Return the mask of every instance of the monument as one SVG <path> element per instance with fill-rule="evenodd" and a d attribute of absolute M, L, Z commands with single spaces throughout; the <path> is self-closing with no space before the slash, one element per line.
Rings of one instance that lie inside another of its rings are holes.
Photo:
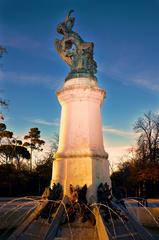
<path fill-rule="evenodd" d="M 106 94 L 104 89 L 99 88 L 96 76 L 95 76 L 97 69 L 97 65 L 93 57 L 93 48 L 94 46 L 92 42 L 85 42 L 80 36 L 80 35 L 72 30 L 74 25 L 75 19 L 72 15 L 73 10 L 71 10 L 65 20 L 57 26 L 57 32 L 63 36 L 61 40 L 56 40 L 55 44 L 57 51 L 62 59 L 70 66 L 71 70 L 65 80 L 63 87 L 57 92 L 57 96 L 62 108 L 61 113 L 61 117 L 59 139 L 59 146 L 55 155 L 55 159 L 53 163 L 53 171 L 52 175 L 51 186 L 55 183 L 59 183 L 63 186 L 64 194 L 70 196 L 70 184 L 75 187 L 77 185 L 81 187 L 86 184 L 88 189 L 87 196 L 88 201 L 96 201 L 96 196 L 97 188 L 101 182 L 103 183 L 107 182 L 111 186 L 109 172 L 108 155 L 104 150 L 102 130 L 101 115 L 100 109 Z"/>
<path fill-rule="evenodd" d="M 64 36 L 61 40 L 56 40 L 55 44 L 58 52 L 64 61 L 70 66 L 71 70 L 65 80 L 64 86 L 57 93 L 58 99 L 62 107 L 60 129 L 59 146 L 53 164 L 53 171 L 51 183 L 52 189 L 47 187 L 41 199 L 26 197 L 13 200 L 4 205 L 1 209 L 0 239 L 15 240 L 32 240 L 36 239 L 45 240 L 82 240 L 107 240 L 111 239 L 140 240 L 153 240 L 152 236 L 136 221 L 132 214 L 127 209 L 123 199 L 115 199 L 112 195 L 109 176 L 108 155 L 104 149 L 103 142 L 101 118 L 100 108 L 105 96 L 105 91 L 99 87 L 95 76 L 97 65 L 93 58 L 93 43 L 89 42 L 84 42 L 78 33 L 72 31 L 75 19 L 71 16 L 72 12 L 71 10 L 63 23 L 58 25 L 57 31 Z"/>

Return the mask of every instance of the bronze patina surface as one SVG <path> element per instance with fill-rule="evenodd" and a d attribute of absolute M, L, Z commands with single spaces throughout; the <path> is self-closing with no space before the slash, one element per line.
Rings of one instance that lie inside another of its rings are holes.
<path fill-rule="evenodd" d="M 71 70 L 65 80 L 66 81 L 72 78 L 86 77 L 90 77 L 96 80 L 95 74 L 97 71 L 97 65 L 94 59 L 93 58 L 93 52 L 94 44 L 91 42 L 86 42 L 80 37 L 78 33 L 73 31 L 72 29 L 74 25 L 75 19 L 76 18 L 71 16 L 74 11 L 70 10 L 64 22 L 60 23 L 57 27 L 57 31 L 58 33 L 63 35 L 63 37 L 61 40 L 57 39 L 55 41 L 55 45 L 58 52 L 62 59 L 70 66 Z"/>

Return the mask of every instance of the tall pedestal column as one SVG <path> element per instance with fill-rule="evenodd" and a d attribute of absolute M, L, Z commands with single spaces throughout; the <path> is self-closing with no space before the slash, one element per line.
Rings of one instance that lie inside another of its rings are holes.
<path fill-rule="evenodd" d="M 76 78 L 65 82 L 63 88 L 57 92 L 57 96 L 62 108 L 61 115 L 59 143 L 58 151 L 55 155 L 55 159 L 53 163 L 53 171 L 51 185 L 58 182 L 62 184 L 64 190 L 64 194 L 69 195 L 69 188 L 71 183 L 74 186 L 82 186 L 87 183 L 88 191 L 87 196 L 88 200 L 91 198 L 95 200 L 96 198 L 96 193 L 98 185 L 102 182 L 106 182 L 110 185 L 109 169 L 108 162 L 108 154 L 104 151 L 101 118 L 100 108 L 105 96 L 105 91 L 97 86 L 97 84 L 94 80 L 87 78 Z"/>

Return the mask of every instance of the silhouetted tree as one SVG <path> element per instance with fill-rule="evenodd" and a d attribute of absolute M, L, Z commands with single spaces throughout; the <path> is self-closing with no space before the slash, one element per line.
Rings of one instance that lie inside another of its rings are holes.
<path fill-rule="evenodd" d="M 159 196 L 159 191 L 155 189 L 159 189 L 159 114 L 153 114 L 150 112 L 141 117 L 137 120 L 134 126 L 135 132 L 139 134 L 136 147 L 133 151 L 133 157 L 131 158 L 128 156 L 126 161 L 119 164 L 118 167 L 118 171 L 112 174 L 113 185 L 118 184 L 123 187 L 127 190 L 129 196 L 132 195 L 141 196 L 144 189 L 145 192 L 146 190 L 146 194 L 151 194 L 155 196 Z M 151 191 L 149 190 L 147 189 L 151 189 Z M 152 188 L 154 191 L 152 192 Z"/>
<path fill-rule="evenodd" d="M 42 150 L 42 145 L 46 144 L 45 143 L 45 141 L 40 139 L 40 132 L 38 128 L 30 128 L 28 135 L 26 135 L 25 134 L 24 139 L 28 141 L 24 142 L 23 146 L 30 148 L 30 171 L 32 171 L 32 154 L 34 150 L 42 151 L 43 149 Z"/>
<path fill-rule="evenodd" d="M 5 53 L 7 52 L 6 48 L 1 45 L 0 46 L 0 56 L 1 58 L 4 54 Z"/>
<path fill-rule="evenodd" d="M 56 134 L 53 136 L 53 140 L 51 146 L 50 153 L 41 160 L 37 162 L 37 165 L 35 171 L 37 172 L 39 179 L 39 192 L 40 194 L 44 191 L 45 187 L 50 185 L 50 182 L 52 173 L 52 169 L 53 165 L 54 155 L 58 148 L 59 141 L 59 137 L 58 134 Z"/>
<path fill-rule="evenodd" d="M 1 163 L 4 163 L 4 158 L 5 160 L 5 164 L 9 164 L 14 160 L 12 159 L 16 159 L 17 164 L 17 168 L 20 169 L 20 161 L 23 159 L 30 159 L 30 154 L 27 149 L 23 146 L 22 145 L 22 141 L 17 139 L 13 137 L 13 132 L 6 130 L 6 126 L 4 123 L 0 123 L 0 157 Z"/>
<path fill-rule="evenodd" d="M 0 144 L 2 144 L 2 140 L 4 139 L 8 141 L 6 142 L 10 142 L 13 136 L 13 132 L 6 130 L 6 125 L 4 123 L 0 123 Z"/>
<path fill-rule="evenodd" d="M 0 161 L 2 164 L 4 160 L 6 164 L 9 163 L 10 163 L 11 158 L 12 154 L 12 150 L 11 143 L 13 136 L 13 132 L 6 130 L 6 125 L 4 123 L 0 123 Z M 8 145 L 8 149 L 7 147 Z"/>
<path fill-rule="evenodd" d="M 51 145 L 52 149 L 52 153 L 55 153 L 57 151 L 59 143 L 59 136 L 60 135 L 56 134 L 53 136 L 52 147 Z"/>
<path fill-rule="evenodd" d="M 8 102 L 0 96 L 0 109 L 3 108 L 9 107 L 8 106 Z M 0 58 L 7 52 L 6 48 L 1 45 L 0 46 Z M 0 121 L 3 120 L 4 120 L 4 118 L 2 112 L 0 114 Z M 0 66 L 1 68 L 1 64 Z M 1 88 L 0 90 L 1 92 Z"/>
<path fill-rule="evenodd" d="M 23 146 L 18 146 L 17 144 L 14 148 L 14 158 L 16 159 L 17 165 L 17 169 L 20 170 L 21 168 L 22 163 L 24 159 L 29 160 L 30 158 L 30 154 L 28 150 Z"/>
<path fill-rule="evenodd" d="M 0 132 L 2 132 L 6 130 L 6 125 L 4 123 L 0 123 Z"/>
<path fill-rule="evenodd" d="M 0 153 L 2 157 L 3 155 L 6 160 L 6 164 L 8 164 L 12 162 L 13 162 L 14 159 L 17 160 L 17 167 L 19 171 L 20 169 L 20 161 L 23 159 L 30 159 L 30 154 L 27 149 L 23 146 L 18 146 L 14 144 L 11 145 L 7 144 L 2 144 L 0 147 Z"/>
<path fill-rule="evenodd" d="M 150 113 L 144 114 L 144 117 L 139 118 L 135 124 L 134 129 L 136 132 L 140 134 L 137 143 L 137 157 L 141 164 L 145 165 L 146 164 L 150 164 L 158 162 L 159 140 L 159 115 Z"/>
<path fill-rule="evenodd" d="M 8 107 L 8 105 L 7 101 L 1 98 L 0 99 L 0 105 L 3 109 L 4 108 Z"/>

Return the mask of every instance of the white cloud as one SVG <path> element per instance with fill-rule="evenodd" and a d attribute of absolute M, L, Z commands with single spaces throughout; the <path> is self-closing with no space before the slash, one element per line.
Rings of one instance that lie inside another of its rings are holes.
<path fill-rule="evenodd" d="M 159 110 L 158 108 L 155 112 L 155 114 L 159 115 Z"/>
<path fill-rule="evenodd" d="M 116 136 L 120 136 L 120 142 L 114 142 L 114 141 L 107 138 L 104 138 L 104 143 L 105 149 L 108 153 L 109 155 L 109 159 L 110 165 L 113 169 L 114 170 L 116 170 L 118 165 L 121 161 L 121 158 L 123 161 L 123 159 L 127 160 L 129 153 L 132 148 L 134 148 L 135 143 L 137 134 L 133 132 L 119 129 L 108 127 L 110 126 L 104 126 L 103 128 L 103 132 L 109 133 Z M 111 171 L 112 172 L 112 168 Z M 127 157 L 124 157 L 125 156 Z"/>
<path fill-rule="evenodd" d="M 26 85 L 31 85 L 29 84 L 36 85 L 44 85 L 50 88 L 55 91 L 55 90 L 59 89 L 63 85 L 63 81 L 64 81 L 62 77 L 58 77 L 58 81 L 57 82 L 57 77 L 54 75 L 42 74 L 44 75 L 37 73 L 31 73 L 13 72 L 4 72 L 0 71 L 0 81 L 1 83 L 10 82 L 15 83 L 19 85 L 19 84 Z"/>
<path fill-rule="evenodd" d="M 25 73 L 11 72 L 2 72 L 1 70 L 0 75 L 0 81 L 10 81 L 22 83 L 28 84 L 33 83 L 33 84 L 38 83 L 45 83 L 52 82 L 53 76 L 46 75 L 32 74 Z"/>
<path fill-rule="evenodd" d="M 110 165 L 112 169 L 110 169 L 111 172 L 115 170 L 116 170 L 118 165 L 121 161 L 126 160 L 129 158 L 129 153 L 132 148 L 132 146 L 131 145 L 115 146 L 108 146 L 106 143 L 105 145 L 105 149 L 107 153 L 108 151 L 109 158 L 108 158 Z"/>
<path fill-rule="evenodd" d="M 41 42 L 40 42 L 35 39 L 34 39 L 27 35 L 23 35 L 20 33 L 13 31 L 10 30 L 12 29 L 7 29 L 7 26 L 5 26 L 5 33 L 3 34 L 4 36 L 1 40 L 2 44 L 3 42 L 5 46 L 7 46 L 12 47 L 24 50 L 29 50 L 31 51 L 33 49 L 38 48 L 38 49 L 43 47 Z M 44 46 L 44 43 L 43 44 Z"/>
<path fill-rule="evenodd" d="M 142 87 L 142 88 L 146 88 L 152 91 L 159 91 L 159 72 L 158 67 L 146 66 L 139 65 L 142 64 L 138 61 L 137 56 L 133 59 L 124 57 L 122 57 L 111 63 L 111 62 L 105 66 L 102 67 L 101 72 L 102 72 L 117 80 L 118 80 L 124 84 L 131 84 Z"/>
<path fill-rule="evenodd" d="M 142 86 L 148 89 L 155 91 L 159 91 L 159 76 L 157 81 L 156 79 L 156 82 L 153 82 L 154 80 L 147 79 L 137 78 L 132 81 L 138 85 Z"/>
<path fill-rule="evenodd" d="M 56 76 L 33 73 L 29 73 L 11 72 L 4 72 L 0 71 L 0 82 L 11 82 L 15 83 L 19 85 L 19 84 L 26 85 L 30 84 L 37 85 L 43 85 L 47 86 L 53 90 L 59 89 L 62 84 L 62 78 L 57 80 L 58 79 L 55 79 Z"/>
<path fill-rule="evenodd" d="M 103 128 L 103 132 L 107 132 L 113 134 L 113 135 L 122 136 L 131 137 L 135 137 L 136 133 L 129 131 L 122 130 L 120 129 L 112 128 L 108 126 L 104 126 Z"/>
<path fill-rule="evenodd" d="M 44 119 L 33 119 L 29 120 L 29 121 L 35 124 L 43 125 L 50 126 L 59 126 L 59 124 L 60 124 L 58 119 L 53 121 L 48 121 Z"/>

